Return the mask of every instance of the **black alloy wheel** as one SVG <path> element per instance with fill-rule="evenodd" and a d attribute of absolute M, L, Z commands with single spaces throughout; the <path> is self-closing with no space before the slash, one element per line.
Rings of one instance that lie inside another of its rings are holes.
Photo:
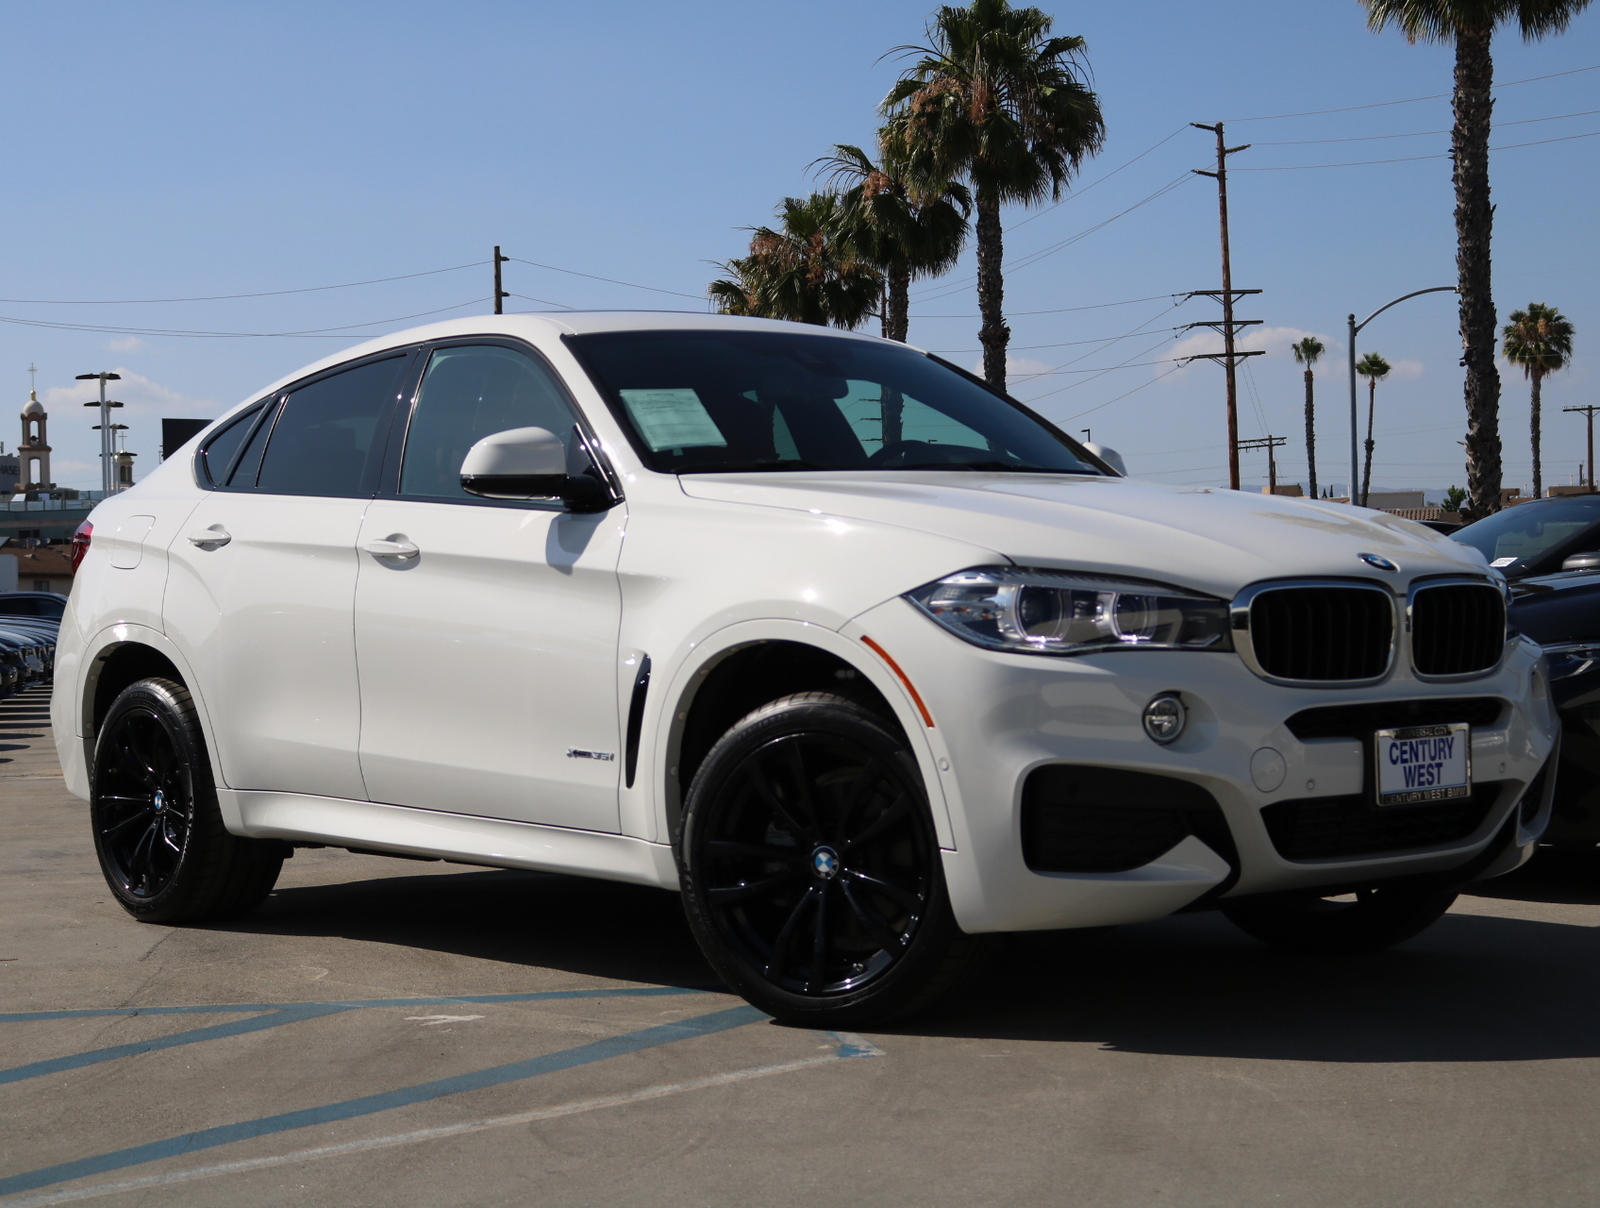
<path fill-rule="evenodd" d="M 691 788 L 680 847 L 689 917 L 707 957 L 734 989 L 771 1014 L 788 1020 L 849 1025 L 907 1014 L 946 991 L 967 966 L 977 944 L 957 930 L 946 899 L 939 850 L 918 773 L 902 739 L 869 711 L 839 697 L 805 693 L 768 704 L 736 724 L 704 760 Z"/>
<path fill-rule="evenodd" d="M 1458 895 L 1458 888 L 1429 878 L 1384 882 L 1332 897 L 1313 891 L 1280 894 L 1220 903 L 1222 913 L 1250 936 L 1275 947 L 1311 955 L 1333 955 L 1377 951 L 1412 938 L 1442 917 Z"/>
<path fill-rule="evenodd" d="M 124 896 L 138 900 L 150 900 L 171 885 L 180 865 L 194 822 L 194 796 L 190 770 L 180 756 L 177 743 L 160 713 L 149 702 L 139 701 L 122 710 L 102 738 L 106 757 L 97 768 L 95 801 L 99 809 L 97 833 L 107 870 Z"/>
<path fill-rule="evenodd" d="M 98 857 L 109 888 L 129 913 L 144 921 L 174 923 L 235 917 L 252 911 L 272 890 L 289 847 L 281 842 L 246 839 L 229 834 L 222 822 L 202 732 L 190 693 L 177 683 L 152 677 L 131 685 L 116 698 L 99 727 L 91 771 L 90 815 Z"/>

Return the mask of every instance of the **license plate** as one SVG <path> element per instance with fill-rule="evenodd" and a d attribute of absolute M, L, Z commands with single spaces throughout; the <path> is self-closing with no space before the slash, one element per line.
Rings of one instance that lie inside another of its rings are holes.
<path fill-rule="evenodd" d="M 1382 806 L 1419 803 L 1466 797 L 1471 794 L 1470 729 L 1466 723 L 1448 724 L 1377 730 L 1375 740 L 1378 804 Z"/>

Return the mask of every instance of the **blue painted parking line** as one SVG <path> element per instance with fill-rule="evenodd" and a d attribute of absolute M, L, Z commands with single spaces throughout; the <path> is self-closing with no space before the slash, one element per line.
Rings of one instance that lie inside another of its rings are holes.
<path fill-rule="evenodd" d="M 360 1000 L 331 1000 L 312 1002 L 195 1005 L 160 1007 L 105 1008 L 0 1014 L 0 1023 L 37 1021 L 79 1018 L 149 1015 L 257 1012 L 333 1006 L 349 1009 L 376 1007 L 524 1002 L 601 997 L 647 997 L 715 992 L 694 987 L 647 986 L 582 989 L 510 994 L 432 997 L 412 997 Z"/>
<path fill-rule="evenodd" d="M 273 1134 L 365 1116 L 452 1095 L 532 1078 L 686 1039 L 729 1030 L 768 1018 L 753 1007 L 741 1006 L 593 1042 L 546 1055 L 336 1103 L 201 1130 L 142 1145 L 125 1148 L 0 1179 L 0 1197 Z"/>
<path fill-rule="evenodd" d="M 647 997 L 703 993 L 694 989 L 655 986 L 494 995 L 404 998 L 316 1002 L 143 1008 L 116 1008 L 0 1015 L 0 1023 L 99 1017 L 130 1017 L 146 1015 L 256 1013 L 255 1017 L 89 1051 L 0 1070 L 0 1085 L 45 1076 L 140 1054 L 251 1033 L 347 1011 L 373 1008 L 527 1002 L 606 997 Z"/>

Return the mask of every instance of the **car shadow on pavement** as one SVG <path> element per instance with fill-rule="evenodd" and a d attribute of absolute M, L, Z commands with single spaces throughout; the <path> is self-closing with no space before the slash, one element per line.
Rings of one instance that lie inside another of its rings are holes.
<path fill-rule="evenodd" d="M 265 934 L 333 937 L 448 952 L 474 958 L 564 970 L 576 974 L 633 982 L 720 989 L 720 981 L 707 967 L 690 933 L 676 895 L 662 890 L 555 874 L 503 869 L 415 876 L 381 877 L 334 884 L 280 888 L 249 918 L 216 929 Z"/>
<path fill-rule="evenodd" d="M 1034 1042 L 1094 1043 L 1107 1051 L 1335 1062 L 1504 1061 L 1600 1056 L 1600 928 L 1476 913 L 1469 897 L 1426 933 L 1390 951 L 1343 958 L 1308 958 L 1279 952 L 1251 940 L 1216 913 L 1184 915 L 1130 927 L 996 936 L 982 969 L 962 992 L 937 1010 L 874 1034 Z M 565 876 L 512 870 L 379 878 L 278 890 L 256 914 L 226 930 L 393 944 L 629 982 L 716 989 L 720 984 L 698 952 L 675 896 L 660 890 Z M 1578 889 L 1576 871 L 1559 859 L 1518 872 L 1519 884 L 1495 895 L 1537 901 L 1590 900 L 1560 896 Z"/>
<path fill-rule="evenodd" d="M 977 981 L 940 1014 L 911 1022 L 905 1033 L 1020 1040 L 1089 1042 L 1113 1051 L 1284 1060 L 1351 1062 L 1517 1061 L 1600 1056 L 1600 928 L 1475 912 L 1491 905 L 1465 896 L 1451 913 L 1421 935 L 1389 951 L 1346 957 L 1307 957 L 1278 951 L 1250 939 L 1217 913 L 1176 916 L 1159 922 L 1094 932 L 1063 932 L 1008 936 L 996 946 Z M 1527 870 L 1527 886 L 1561 883 L 1557 870 Z M 1592 888 L 1581 899 L 1553 896 L 1534 900 L 1594 900 Z"/>
<path fill-rule="evenodd" d="M 1473 894 L 1482 897 L 1545 903 L 1600 905 L 1600 848 L 1542 848 L 1530 862 L 1514 872 L 1474 887 Z"/>

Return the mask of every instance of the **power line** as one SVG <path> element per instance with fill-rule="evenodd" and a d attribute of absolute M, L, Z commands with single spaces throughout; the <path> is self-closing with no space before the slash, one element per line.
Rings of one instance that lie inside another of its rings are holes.
<path fill-rule="evenodd" d="M 390 324 L 447 312 L 488 302 L 488 298 L 478 298 L 463 303 L 408 315 L 325 328 L 278 332 L 231 332 L 173 329 L 121 327 L 67 323 L 0 316 L 1 323 L 61 330 L 91 331 L 96 333 L 164 337 L 265 338 L 284 338 L 345 333 L 358 328 Z"/>
<path fill-rule="evenodd" d="M 1104 408 L 1154 384 L 1182 368 L 1182 365 L 1175 365 L 1173 368 L 1128 391 L 1092 408 L 1068 417 L 1060 422 L 1067 423 Z"/>
<path fill-rule="evenodd" d="M 1448 153 L 1435 154 L 1364 161 L 1356 161 L 1326 164 L 1293 165 L 1238 168 L 1233 171 L 1263 172 L 1292 170 L 1303 170 L 1409 162 L 1450 158 Z M 1492 152 L 1600 136 L 1600 131 L 1581 134 L 1491 147 Z"/>
<path fill-rule="evenodd" d="M 1075 190 L 1068 196 L 1038 211 L 1026 218 L 1012 225 L 1012 231 L 1030 223 L 1075 199 L 1115 176 L 1154 151 L 1187 129 L 1186 124 L 1179 127 L 1159 141 L 1110 172 L 1087 185 Z"/>
<path fill-rule="evenodd" d="M 486 261 L 476 261 L 467 264 L 420 272 L 342 284 L 229 295 L 170 298 L 110 300 L 0 299 L 0 304 L 76 305 L 138 305 L 245 299 L 336 290 L 417 278 L 482 266 Z"/>
<path fill-rule="evenodd" d="M 547 270 L 633 288 L 680 297 L 692 298 L 701 302 L 705 301 L 704 295 L 684 293 L 595 275 L 530 261 L 514 257 L 506 257 L 510 260 Z"/>
<path fill-rule="evenodd" d="M 549 306 L 564 310 L 574 310 L 575 308 L 569 305 L 518 293 L 508 293 L 507 296 L 535 302 L 545 306 Z"/>
<path fill-rule="evenodd" d="M 1188 295 L 1167 294 L 1165 295 L 1154 295 L 1128 300 L 1053 309 L 1007 312 L 1013 317 L 1068 313 L 1124 306 L 1164 298 L 1185 297 Z M 982 317 L 975 313 L 923 315 L 916 316 L 922 319 L 964 319 Z"/>
<path fill-rule="evenodd" d="M 1146 197 L 1102 221 L 1043 250 L 1027 255 L 1010 266 L 1010 271 L 1015 271 L 1032 265 L 1074 244 L 1082 239 L 1157 199 L 1180 186 L 1191 177 L 1186 173 L 1164 185 Z M 936 292 L 928 293 L 915 301 L 931 302 L 961 291 L 976 280 L 976 274 L 936 288 Z"/>
<path fill-rule="evenodd" d="M 1367 136 L 1304 140 L 1258 141 L 1253 146 L 1277 146 L 1310 145 L 1386 140 L 1448 134 L 1453 133 L 1449 128 L 1427 131 Z M 1600 110 L 1591 110 L 1553 116 L 1494 123 L 1495 129 L 1526 124 L 1532 124 L 1597 114 Z"/>
<path fill-rule="evenodd" d="M 1274 120 L 1348 112 L 1406 104 L 1450 97 L 1452 93 L 1441 93 L 1406 99 L 1304 112 L 1225 119 L 1232 122 Z M 1527 78 L 1494 85 L 1495 90 L 1508 87 L 1600 69 L 1600 64 Z"/>

